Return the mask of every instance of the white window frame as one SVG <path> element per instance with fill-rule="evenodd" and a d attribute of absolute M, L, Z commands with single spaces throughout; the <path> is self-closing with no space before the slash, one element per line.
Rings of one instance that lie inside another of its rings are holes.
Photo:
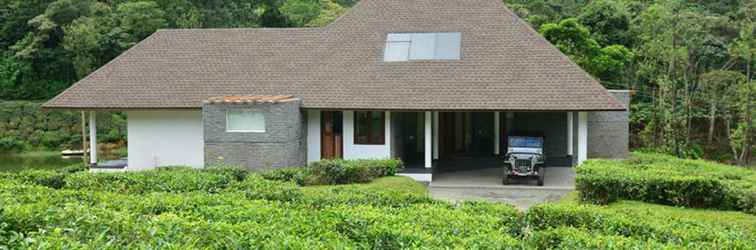
<path fill-rule="evenodd" d="M 234 110 L 227 110 L 225 113 L 225 118 L 226 122 L 225 127 L 225 131 L 231 133 L 265 133 L 266 131 L 267 123 L 265 117 L 264 112 L 260 111 Z M 263 120 L 263 129 L 241 130 L 237 130 L 229 129 L 229 113 L 233 113 L 231 112 L 250 113 L 259 113 L 261 116 Z"/>

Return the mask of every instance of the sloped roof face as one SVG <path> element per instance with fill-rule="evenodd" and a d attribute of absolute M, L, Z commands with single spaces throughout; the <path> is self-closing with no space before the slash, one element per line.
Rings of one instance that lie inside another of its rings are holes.
<path fill-rule="evenodd" d="M 273 95 L 291 95 L 301 99 L 305 108 L 344 109 L 435 110 L 590 111 L 626 109 L 597 82 L 539 35 L 497 0 L 364 0 L 331 25 L 323 28 L 295 29 L 192 29 L 159 31 L 47 103 L 47 108 L 119 109 L 199 108 L 204 100 L 214 96 Z M 461 60 L 434 60 L 395 62 L 383 62 L 383 52 L 387 34 L 404 32 L 461 32 Z"/>

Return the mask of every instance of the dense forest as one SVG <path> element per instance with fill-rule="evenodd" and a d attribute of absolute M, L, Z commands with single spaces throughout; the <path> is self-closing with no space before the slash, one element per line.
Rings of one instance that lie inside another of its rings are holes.
<path fill-rule="evenodd" d="M 753 71 L 756 42 L 754 34 L 756 15 L 756 0 L 732 0 L 712 1 L 690 0 L 508 0 L 504 3 L 608 88 L 634 90 L 631 119 L 632 147 L 671 153 L 682 157 L 704 158 L 748 164 L 755 152 L 756 132 L 753 127 L 756 88 Z M 355 4 L 356 0 L 34 0 L 0 0 L 0 100 L 45 100 L 55 95 L 160 28 L 276 27 L 314 27 L 326 25 Z"/>

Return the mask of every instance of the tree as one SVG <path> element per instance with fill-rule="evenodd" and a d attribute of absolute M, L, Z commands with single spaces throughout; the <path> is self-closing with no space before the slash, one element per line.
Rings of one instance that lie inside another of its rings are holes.
<path fill-rule="evenodd" d="M 128 2 L 118 5 L 116 12 L 118 21 L 117 33 L 120 33 L 117 43 L 123 49 L 129 48 L 154 32 L 158 29 L 165 27 L 167 22 L 164 18 L 164 13 L 155 2 L 149 1 L 142 1 L 138 2 Z"/>
<path fill-rule="evenodd" d="M 746 80 L 742 87 L 738 87 L 738 106 L 740 110 L 741 118 L 735 133 L 731 133 L 736 137 L 731 137 L 733 145 L 733 152 L 738 162 L 744 165 L 748 163 L 753 145 L 754 127 L 753 123 L 754 117 L 754 94 L 756 91 L 756 87 L 753 80 L 752 69 L 756 55 L 756 39 L 754 36 L 754 30 L 756 26 L 752 20 L 744 24 L 739 36 L 733 44 L 730 50 L 732 57 L 742 60 L 745 64 Z M 739 154 L 737 149 L 740 149 Z"/>
<path fill-rule="evenodd" d="M 320 15 L 320 1 L 316 0 L 288 0 L 281 6 L 279 10 L 287 19 L 289 24 L 300 27 L 303 26 Z"/>
<path fill-rule="evenodd" d="M 621 45 L 613 45 L 601 48 L 596 40 L 592 38 L 590 31 L 582 25 L 574 18 L 570 18 L 561 21 L 557 24 L 553 23 L 543 24 L 540 30 L 543 36 L 584 69 L 596 77 L 600 79 L 605 86 L 620 86 L 619 82 L 625 69 L 626 65 L 630 64 L 634 56 L 630 50 Z"/>
<path fill-rule="evenodd" d="M 720 118 L 729 119 L 733 105 L 736 100 L 736 89 L 747 78 L 741 73 L 736 71 L 716 70 L 701 75 L 702 91 L 701 102 L 708 104 L 708 116 L 709 124 L 707 140 L 707 144 L 712 145 L 715 131 L 716 120 Z"/>
<path fill-rule="evenodd" d="M 598 0 L 591 1 L 581 9 L 580 14 L 578 18 L 581 23 L 589 27 L 595 39 L 601 44 L 618 44 L 626 46 L 631 46 L 632 42 L 628 33 L 630 28 L 630 14 L 623 2 L 615 0 Z"/>

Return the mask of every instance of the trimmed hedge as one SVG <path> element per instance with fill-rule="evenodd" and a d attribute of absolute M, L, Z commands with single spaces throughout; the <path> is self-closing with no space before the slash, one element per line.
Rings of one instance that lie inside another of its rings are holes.
<path fill-rule="evenodd" d="M 297 167 L 283 168 L 267 171 L 261 174 L 265 179 L 284 181 L 293 181 L 300 185 L 330 185 L 337 184 L 366 183 L 380 177 L 389 176 L 394 176 L 399 170 L 403 168 L 403 162 L 397 159 L 373 160 L 349 160 L 338 159 L 334 160 L 322 160 L 310 163 L 307 167 Z"/>
<path fill-rule="evenodd" d="M 25 184 L 19 179 L 0 179 L 0 240 L 10 248 L 86 248 L 129 249 L 136 248 L 217 249 L 282 249 L 347 249 L 452 248 L 493 249 L 514 248 L 518 246 L 522 214 L 510 206 L 486 203 L 461 203 L 456 205 L 413 194 L 395 197 L 391 190 L 373 197 L 362 197 L 359 185 L 342 186 L 351 188 L 334 192 L 329 188 L 302 188 L 290 183 L 267 180 L 252 174 L 240 181 L 233 180 L 220 192 L 209 191 L 204 183 L 194 181 L 200 177 L 207 177 L 209 172 L 183 169 L 173 169 L 144 175 L 120 174 L 134 178 L 154 178 L 155 174 L 172 174 L 177 181 L 185 179 L 196 187 L 182 187 L 183 193 L 146 190 L 163 190 L 164 186 L 154 181 L 138 182 L 139 189 L 125 189 L 120 185 L 82 185 L 80 190 L 68 182 L 66 188 L 58 189 L 32 184 Z M 94 179 L 110 175 L 92 174 Z M 372 199 L 381 196 L 381 203 Z"/>
<path fill-rule="evenodd" d="M 484 202 L 452 203 L 431 199 L 412 180 L 405 177 L 388 177 L 366 184 L 328 185 L 301 187 L 293 181 L 278 181 L 236 169 L 207 169 L 170 168 L 143 172 L 95 174 L 78 171 L 45 172 L 41 171 L 0 175 L 0 248 L 19 249 L 231 249 L 556 249 L 752 249 L 756 242 L 754 228 L 740 224 L 720 223 L 715 220 L 688 220 L 688 210 L 672 215 L 682 208 L 669 208 L 663 213 L 655 213 L 651 210 L 616 209 L 612 206 L 565 204 L 547 204 L 533 207 L 525 214 L 507 205 Z M 715 211 L 710 216 L 725 219 L 740 218 L 747 223 L 756 217 L 743 213 Z M 719 216 L 735 213 L 739 216 Z"/>
<path fill-rule="evenodd" d="M 744 168 L 732 166 L 699 160 L 685 160 L 666 155 L 647 153 L 634 153 L 630 160 L 589 160 L 577 168 L 576 188 L 580 191 L 581 200 L 597 204 L 607 204 L 621 199 L 636 200 L 652 203 L 697 208 L 709 208 L 744 211 L 756 215 L 756 171 Z"/>
<path fill-rule="evenodd" d="M 658 217 L 651 214 L 634 213 L 630 211 L 616 211 L 593 205 L 551 204 L 545 204 L 530 208 L 526 216 L 527 224 L 537 231 L 556 229 L 564 227 L 575 228 L 602 235 L 628 237 L 634 239 L 640 243 L 656 242 L 664 244 L 697 248 L 703 247 L 708 248 L 748 249 L 756 243 L 756 232 L 751 232 L 742 228 L 721 224 L 706 223 L 682 218 Z"/>

